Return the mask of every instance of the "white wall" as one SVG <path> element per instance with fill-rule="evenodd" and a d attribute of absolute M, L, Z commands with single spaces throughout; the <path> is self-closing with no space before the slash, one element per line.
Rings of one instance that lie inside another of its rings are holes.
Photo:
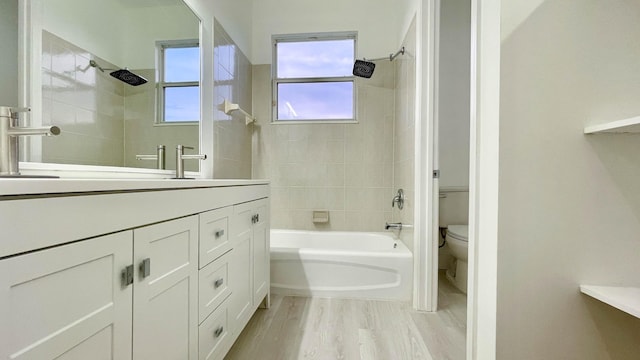
<path fill-rule="evenodd" d="M 123 16 L 126 30 L 121 39 L 124 55 L 123 62 L 120 66 L 135 69 L 151 69 L 156 68 L 156 40 L 174 40 L 199 39 L 199 20 L 187 6 L 180 4 L 171 6 L 131 7 Z"/>
<path fill-rule="evenodd" d="M 578 289 L 579 284 L 640 286 L 640 188 L 640 135 L 583 135 L 584 125 L 640 115 L 640 41 L 640 3 L 636 0 L 597 1 L 593 0 L 543 1 L 507 34 L 503 34 L 501 54 L 500 175 L 498 272 L 497 355 L 501 359 L 637 359 L 640 352 L 640 320 L 581 294 Z M 505 6 L 502 19 L 512 19 L 519 15 L 519 9 Z"/>
<path fill-rule="evenodd" d="M 441 176 L 439 182 L 441 187 L 457 187 L 468 188 L 469 182 L 469 162 L 470 90 L 470 69 L 471 7 L 470 0 L 447 0 L 441 2 L 440 12 L 439 45 L 439 88 L 438 92 L 439 134 L 439 167 L 441 171 Z"/>
<path fill-rule="evenodd" d="M 235 43 L 253 64 L 252 46 L 253 24 L 253 17 L 252 7 L 255 0 L 216 0 L 212 1 L 214 8 L 214 15 Z"/>
<path fill-rule="evenodd" d="M 44 29 L 70 42 L 75 45 L 101 57 L 106 60 L 118 65 L 123 64 L 124 60 L 124 50 L 121 43 L 125 33 L 125 23 L 117 20 L 124 20 L 122 14 L 126 14 L 125 9 L 119 1 L 88 0 L 84 1 L 66 0 L 43 0 L 42 5 L 43 10 L 42 17 Z"/>
<path fill-rule="evenodd" d="M 353 0 L 349 1 L 337 0 L 318 1 L 302 0 L 262 0 L 253 2 L 253 64 L 270 64 L 272 60 L 271 41 L 271 35 L 276 34 L 301 33 L 337 31 L 358 31 L 358 41 L 357 58 L 365 57 L 372 58 L 386 56 L 397 51 L 402 38 L 406 32 L 406 28 L 402 30 L 406 10 L 401 6 L 408 6 L 409 0 L 398 2 L 383 0 Z"/>
<path fill-rule="evenodd" d="M 5 0 L 0 2 L 0 47 L 2 50 L 0 52 L 0 75 L 0 106 L 18 106 L 18 8 L 18 0 Z"/>
<path fill-rule="evenodd" d="M 402 42 L 407 54 L 396 59 L 393 64 L 395 72 L 395 102 L 393 132 L 393 141 L 391 145 L 393 149 L 393 180 L 392 195 L 396 194 L 398 189 L 403 189 L 405 196 L 405 203 L 402 211 L 397 207 L 392 208 L 392 221 L 410 225 L 415 224 L 416 217 L 415 190 L 415 148 L 416 118 L 415 114 L 417 83 L 416 55 L 417 41 L 417 20 L 415 16 Z M 398 233 L 400 238 L 412 252 L 416 247 L 414 240 L 414 230 L 413 226 L 408 226 Z"/>
<path fill-rule="evenodd" d="M 122 3 L 118 1 L 88 0 L 80 2 L 73 0 L 47 0 L 43 2 L 43 28 L 48 31 L 78 46 L 119 66 L 134 69 L 144 69 L 155 68 L 155 44 L 156 40 L 197 39 L 199 35 L 199 22 L 190 9 L 182 4 L 174 5 L 168 4 L 152 6 L 140 6 L 133 3 Z"/>

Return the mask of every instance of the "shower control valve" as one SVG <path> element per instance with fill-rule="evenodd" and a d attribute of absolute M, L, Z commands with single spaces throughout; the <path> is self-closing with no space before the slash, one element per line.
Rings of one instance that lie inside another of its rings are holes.
<path fill-rule="evenodd" d="M 403 189 L 398 189 L 397 193 L 392 200 L 392 207 L 396 206 L 394 205 L 396 204 L 398 205 L 398 209 L 402 210 L 404 205 L 405 198 Z"/>

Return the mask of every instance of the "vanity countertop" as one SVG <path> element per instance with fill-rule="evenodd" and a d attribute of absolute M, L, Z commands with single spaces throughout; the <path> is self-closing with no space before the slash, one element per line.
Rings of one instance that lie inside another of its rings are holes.
<path fill-rule="evenodd" d="M 35 196 L 53 194 L 78 193 L 111 192 L 138 191 L 202 188 L 239 186 L 260 185 L 269 184 L 269 180 L 259 179 L 187 179 L 183 180 L 169 179 L 36 179 L 32 178 L 16 179 L 11 178 L 7 179 L 0 179 L 0 198 L 10 199 L 16 196 Z"/>

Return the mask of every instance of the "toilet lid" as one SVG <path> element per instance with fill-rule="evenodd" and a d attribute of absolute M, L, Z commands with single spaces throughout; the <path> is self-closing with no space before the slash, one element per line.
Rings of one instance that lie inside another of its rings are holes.
<path fill-rule="evenodd" d="M 447 228 L 447 235 L 458 240 L 464 241 L 467 242 L 468 240 L 468 225 L 449 225 Z"/>

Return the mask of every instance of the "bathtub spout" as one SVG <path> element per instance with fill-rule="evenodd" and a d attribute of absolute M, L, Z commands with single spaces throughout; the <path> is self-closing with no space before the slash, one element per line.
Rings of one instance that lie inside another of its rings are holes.
<path fill-rule="evenodd" d="M 403 225 L 402 224 L 401 222 L 395 223 L 388 223 L 388 221 L 385 225 L 385 230 L 394 229 L 398 230 L 402 230 Z"/>

